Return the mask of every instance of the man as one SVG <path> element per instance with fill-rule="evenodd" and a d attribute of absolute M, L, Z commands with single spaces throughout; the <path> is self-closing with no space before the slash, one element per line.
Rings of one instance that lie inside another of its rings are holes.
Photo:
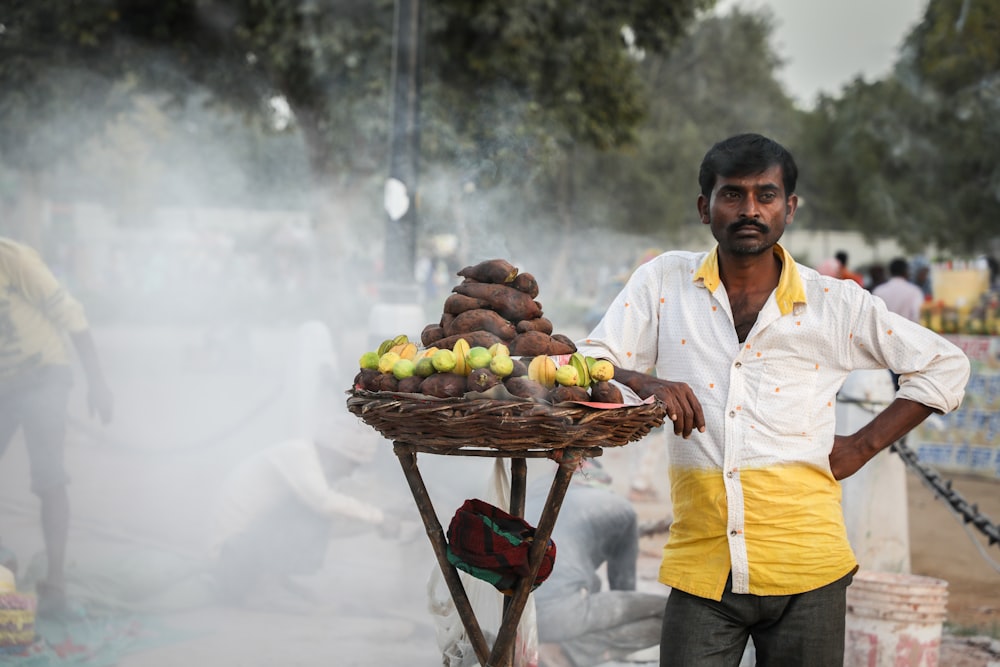
<path fill-rule="evenodd" d="M 385 537 L 395 537 L 399 530 L 399 521 L 381 509 L 357 498 L 348 489 L 353 471 L 373 458 L 373 443 L 345 422 L 341 433 L 331 428 L 328 437 L 290 439 L 257 453 L 239 465 L 224 483 L 216 506 L 214 544 L 220 593 L 227 601 L 252 606 L 258 601 L 267 605 L 269 594 L 306 593 L 297 583 L 296 576 L 314 574 L 322 568 L 329 541 L 334 537 L 376 530 Z"/>
<path fill-rule="evenodd" d="M 64 445 L 68 397 L 72 382 L 70 353 L 63 339 L 68 334 L 80 361 L 87 381 L 89 411 L 107 425 L 112 418 L 113 396 L 106 382 L 82 306 L 63 288 L 37 253 L 29 247 L 6 238 L 0 238 L 0 456 L 5 452 L 18 428 L 22 429 L 30 463 L 31 489 L 40 499 L 42 531 L 47 560 L 46 580 L 38 582 L 39 614 L 61 614 L 66 608 L 64 569 L 69 526 L 68 478 L 64 465 Z"/>
<path fill-rule="evenodd" d="M 669 465 L 674 516 L 658 579 L 671 588 L 663 624 L 660 665 L 738 665 L 749 636 L 753 638 L 759 664 L 842 665 L 846 591 L 857 563 L 846 536 L 838 483 L 934 412 L 953 411 L 961 402 L 970 364 L 960 350 L 936 334 L 889 311 L 884 303 L 853 282 L 826 277 L 796 262 L 778 242 L 796 212 L 797 167 L 791 154 L 773 140 L 750 133 L 725 139 L 708 150 L 700 168 L 697 207 L 703 224 L 709 225 L 718 244 L 710 252 L 668 252 L 639 268 L 588 338 L 578 345 L 582 354 L 610 359 L 618 368 L 615 377 L 643 397 L 654 395 L 664 402 L 673 425 Z M 838 388 L 853 369 L 890 368 L 902 376 L 895 401 L 854 435 L 835 435 L 835 404 Z M 656 377 L 644 372 L 655 365 Z"/>
<path fill-rule="evenodd" d="M 892 260 L 889 265 L 890 280 L 875 287 L 871 292 L 883 300 L 889 310 L 902 316 L 913 322 L 920 322 L 920 310 L 925 298 L 921 288 L 909 280 L 909 264 L 905 258 L 899 257 Z"/>
<path fill-rule="evenodd" d="M 852 280 L 860 285 L 864 286 L 864 279 L 860 274 L 856 273 L 849 268 L 849 257 L 846 251 L 840 250 L 835 253 L 835 258 L 839 265 L 839 278 L 846 280 Z"/>
<path fill-rule="evenodd" d="M 551 536 L 558 550 L 551 575 L 533 592 L 538 623 L 540 667 L 589 667 L 621 658 L 658 644 L 664 608 L 664 595 L 636 591 L 636 574 L 639 544 L 637 516 L 631 503 L 610 489 L 611 478 L 596 461 L 587 461 L 573 476 Z M 525 518 L 537 525 L 551 484 L 551 476 L 543 475 L 530 485 L 526 499 Z M 603 584 L 597 571 L 605 564 L 609 590 L 602 590 Z"/>
<path fill-rule="evenodd" d="M 909 280 L 909 266 L 906 259 L 900 257 L 892 260 L 889 265 L 890 279 L 886 282 L 872 290 L 873 294 L 883 300 L 889 310 L 902 316 L 913 322 L 920 322 L 920 310 L 924 300 L 923 290 Z M 897 373 L 890 371 L 894 387 L 898 390 L 899 384 L 899 378 Z"/>

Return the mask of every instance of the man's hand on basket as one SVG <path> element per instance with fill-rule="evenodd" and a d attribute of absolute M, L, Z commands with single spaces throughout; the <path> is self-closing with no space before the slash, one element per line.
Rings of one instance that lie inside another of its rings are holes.
<path fill-rule="evenodd" d="M 673 422 L 675 434 L 688 438 L 694 430 L 705 432 L 705 422 L 701 404 L 688 384 L 661 379 L 649 374 L 615 368 L 615 378 L 633 390 L 639 397 L 644 399 L 654 395 L 666 405 L 668 418 Z"/>

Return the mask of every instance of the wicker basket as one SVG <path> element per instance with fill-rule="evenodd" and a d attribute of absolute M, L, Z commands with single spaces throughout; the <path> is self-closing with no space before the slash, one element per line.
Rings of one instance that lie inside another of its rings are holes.
<path fill-rule="evenodd" d="M 664 422 L 666 407 L 661 401 L 604 409 L 569 403 L 551 405 L 524 400 L 496 400 L 480 398 L 422 399 L 409 395 L 351 390 L 347 402 L 348 410 L 395 443 L 418 445 L 428 449 L 451 450 L 467 448 L 509 451 L 548 450 L 570 447 L 597 447 L 620 446 L 640 439 Z"/>

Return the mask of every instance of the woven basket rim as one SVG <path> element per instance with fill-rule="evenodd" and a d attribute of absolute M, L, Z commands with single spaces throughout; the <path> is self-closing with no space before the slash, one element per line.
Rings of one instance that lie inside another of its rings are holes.
<path fill-rule="evenodd" d="M 621 446 L 640 439 L 664 422 L 667 407 L 660 401 L 609 408 L 601 408 L 573 403 L 550 404 L 527 400 L 504 400 L 488 398 L 436 398 L 389 392 L 377 392 L 356 389 L 348 391 L 347 407 L 353 414 L 394 442 L 442 449 L 487 448 L 516 451 L 562 448 L 576 446 L 594 447 Z"/>

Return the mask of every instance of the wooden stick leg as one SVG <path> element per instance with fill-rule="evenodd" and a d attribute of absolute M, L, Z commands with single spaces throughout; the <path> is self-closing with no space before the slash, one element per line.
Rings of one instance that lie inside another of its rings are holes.
<path fill-rule="evenodd" d="M 529 552 L 529 574 L 521 579 L 514 592 L 507 607 L 488 663 L 484 663 L 487 667 L 508 667 L 512 658 L 517 627 L 543 559 L 553 529 L 573 474 L 586 450 L 575 448 L 567 448 L 564 452 L 561 463 L 553 479 Z"/>
<path fill-rule="evenodd" d="M 424 524 L 426 532 L 464 628 L 481 665 L 488 665 L 489 649 L 464 587 L 456 569 L 447 559 L 447 543 L 444 532 L 435 512 L 424 482 L 417 467 L 416 454 L 405 445 L 396 443 L 394 449 Z"/>

